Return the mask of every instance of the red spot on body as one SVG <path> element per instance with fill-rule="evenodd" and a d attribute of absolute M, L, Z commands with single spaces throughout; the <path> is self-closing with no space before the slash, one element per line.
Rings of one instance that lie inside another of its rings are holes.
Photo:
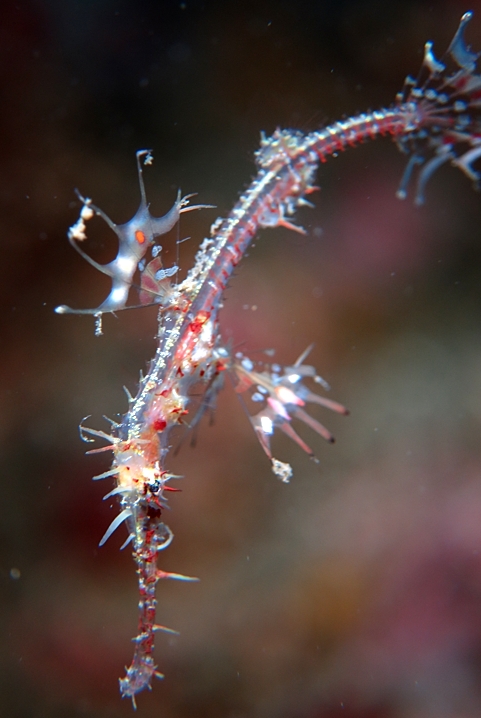
<path fill-rule="evenodd" d="M 137 230 L 135 233 L 135 238 L 138 243 L 142 245 L 143 244 L 145 243 L 146 239 L 145 235 L 141 230 Z"/>
<path fill-rule="evenodd" d="M 447 134 L 445 135 L 444 136 L 442 142 L 446 145 L 455 143 L 456 141 L 456 137 L 452 135 Z"/>
<path fill-rule="evenodd" d="M 157 431 L 162 431 L 166 428 L 167 424 L 168 423 L 164 420 L 162 419 L 158 419 L 153 422 L 153 428 Z"/>
<path fill-rule="evenodd" d="M 193 321 L 189 323 L 189 328 L 192 333 L 196 334 L 200 333 L 204 325 L 208 320 L 210 316 L 210 312 L 202 310 L 196 316 Z"/>

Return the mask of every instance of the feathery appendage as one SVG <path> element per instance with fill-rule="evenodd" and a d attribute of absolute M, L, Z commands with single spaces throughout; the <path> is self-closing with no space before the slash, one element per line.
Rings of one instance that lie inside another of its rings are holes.
<path fill-rule="evenodd" d="M 125 309 L 131 287 L 140 289 L 140 304 L 159 304 L 158 346 L 146 377 L 142 378 L 136 398 L 129 397 L 129 410 L 118 424 L 113 423 L 111 435 L 81 426 L 81 437 L 92 442 L 88 435 L 107 440 L 107 444 L 90 452 L 113 451 L 113 467 L 95 478 L 117 477 L 117 485 L 107 496 L 119 495 L 121 511 L 101 540 L 102 545 L 124 521 L 129 529 L 126 544 L 132 542 L 139 581 L 139 629 L 132 663 L 120 683 L 121 694 L 135 700 L 136 693 L 150 687 L 152 676 L 163 677 L 156 670 L 153 655 L 155 631 L 170 630 L 155 623 L 157 582 L 162 578 L 197 580 L 157 569 L 157 553 L 168 546 L 174 536 L 160 518 L 173 477 L 165 468 L 171 428 L 182 424 L 189 411 L 189 391 L 194 384 L 206 387 L 201 405 L 189 424 L 194 427 L 206 411 L 213 409 L 226 372 L 234 378 L 236 391 L 263 405 L 249 419 L 276 475 L 286 483 L 292 475 L 291 466 L 271 456 L 270 437 L 277 426 L 314 458 L 313 451 L 292 428 L 291 418 L 299 419 L 331 443 L 334 439 L 328 430 L 305 411 L 305 403 L 315 403 L 345 415 L 347 409 L 310 391 L 302 381 L 308 377 L 322 384 L 313 367 L 304 364 L 308 349 L 291 367 L 255 366 L 246 356 L 233 354 L 221 341 L 217 319 L 223 291 L 233 271 L 260 228 L 282 226 L 304 234 L 305 230 L 292 221 L 297 207 L 311 204 L 306 198 L 316 189 L 313 183 L 318 164 L 339 151 L 389 133 L 403 151 L 411 155 L 397 196 L 404 197 L 414 168 L 423 165 L 418 178 L 416 201 L 422 203 L 426 183 L 438 167 L 449 160 L 477 183 L 479 177 L 471 165 L 481 156 L 481 77 L 474 73 L 477 57 L 464 43 L 463 34 L 472 13 L 465 13 L 448 51 L 448 61 L 455 65 L 453 71 L 433 56 L 432 43 L 427 43 L 419 80 L 408 77 L 392 108 L 353 117 L 308 134 L 280 129 L 268 138 L 263 135 L 256 157 L 258 173 L 225 220 L 217 219 L 200 247 L 193 267 L 182 284 L 171 283 L 178 267 L 163 269 L 156 238 L 173 228 L 182 213 L 208 205 L 187 206 L 190 196 L 176 201 L 166 216 L 157 219 L 150 214 L 144 188 L 140 158 L 148 165 L 152 160 L 150 151 L 137 152 L 141 204 L 131 221 L 118 226 L 81 194 L 82 209 L 78 220 L 69 231 L 69 241 L 90 264 L 111 278 L 113 287 L 105 301 L 96 309 L 78 310 L 58 306 L 57 313 L 94 314 L 100 334 L 102 313 Z M 78 245 L 86 239 L 86 222 L 97 214 L 118 236 L 119 248 L 116 258 L 106 266 L 96 263 Z M 135 274 L 140 273 L 140 281 L 134 285 Z"/>

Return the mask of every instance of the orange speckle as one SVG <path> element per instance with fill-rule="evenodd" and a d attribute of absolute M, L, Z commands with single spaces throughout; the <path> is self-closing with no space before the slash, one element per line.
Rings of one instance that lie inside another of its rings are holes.
<path fill-rule="evenodd" d="M 146 240 L 145 234 L 140 230 L 137 230 L 135 233 L 135 238 L 138 243 L 142 245 Z"/>

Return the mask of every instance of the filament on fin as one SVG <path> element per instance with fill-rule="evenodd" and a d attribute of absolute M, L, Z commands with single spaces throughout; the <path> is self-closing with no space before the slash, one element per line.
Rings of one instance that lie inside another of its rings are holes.
<path fill-rule="evenodd" d="M 156 579 L 168 579 L 184 581 L 189 582 L 198 582 L 200 578 L 194 577 L 186 576 L 182 574 L 162 571 L 163 570 L 158 569 L 156 573 Z"/>
<path fill-rule="evenodd" d="M 131 532 L 125 541 L 121 546 L 120 549 L 121 551 L 126 548 L 129 543 L 135 538 L 135 535 L 132 533 Z"/>
<path fill-rule="evenodd" d="M 161 551 L 168 547 L 171 543 L 174 537 L 174 535 L 170 528 L 167 525 L 163 524 L 163 528 L 166 534 L 167 534 L 163 541 L 160 543 L 156 543 L 156 551 Z"/>
<path fill-rule="evenodd" d="M 98 475 L 92 477 L 93 480 L 99 480 L 113 476 L 118 475 L 119 471 L 118 467 L 115 467 Z"/>
<path fill-rule="evenodd" d="M 424 164 L 424 158 L 417 155 L 413 153 L 409 159 L 403 174 L 400 185 L 398 189 L 396 194 L 397 198 L 402 200 L 406 199 L 407 195 L 407 189 L 414 169 L 416 165 Z"/>
<path fill-rule="evenodd" d="M 162 625 L 156 624 L 154 624 L 153 627 L 154 632 L 163 632 L 168 633 L 174 635 L 180 635 L 179 631 L 167 627 Z"/>
<path fill-rule="evenodd" d="M 112 497 L 112 496 L 128 492 L 128 489 L 125 488 L 121 486 L 117 486 L 103 497 L 103 500 L 107 500 L 107 499 Z"/>
<path fill-rule="evenodd" d="M 110 537 L 119 526 L 126 520 L 132 516 L 132 511 L 129 509 L 124 509 L 111 523 L 109 527 L 102 538 L 99 543 L 99 547 L 103 546 Z"/>
<path fill-rule="evenodd" d="M 460 23 L 453 39 L 448 49 L 448 51 L 458 65 L 460 67 L 469 73 L 473 73 L 476 68 L 476 62 L 480 55 L 470 51 L 470 47 L 465 45 L 464 36 L 464 32 L 467 25 L 473 17 L 472 11 L 467 11 L 462 17 Z"/>
<path fill-rule="evenodd" d="M 432 51 L 433 43 L 431 42 L 426 42 L 424 49 L 424 56 L 423 63 L 429 70 L 432 75 L 436 75 L 440 74 L 446 70 L 445 65 L 436 60 Z"/>
<path fill-rule="evenodd" d="M 424 204 L 425 198 L 424 194 L 427 183 L 436 170 L 447 161 L 455 157 L 448 147 L 444 152 L 439 154 L 431 159 L 423 168 L 419 176 L 417 184 L 417 189 L 415 199 L 415 204 L 419 206 Z"/>
<path fill-rule="evenodd" d="M 452 160 L 452 164 L 458 167 L 474 182 L 476 189 L 479 189 L 480 174 L 471 168 L 471 164 L 481 156 L 481 144 L 473 148 L 460 157 Z"/>
<path fill-rule="evenodd" d="M 80 436 L 82 440 L 87 443 L 93 443 L 94 439 L 87 438 L 84 434 L 89 434 L 96 437 L 102 438 L 113 444 L 117 443 L 118 440 L 114 437 L 105 433 L 105 432 L 93 429 L 86 427 L 81 423 L 79 426 L 79 430 Z M 90 417 L 86 416 L 82 421 Z"/>

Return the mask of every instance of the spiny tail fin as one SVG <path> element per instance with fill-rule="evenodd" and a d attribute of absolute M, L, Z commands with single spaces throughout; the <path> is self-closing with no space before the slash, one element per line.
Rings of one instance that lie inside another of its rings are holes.
<path fill-rule="evenodd" d="M 411 155 L 397 194 L 399 198 L 405 198 L 410 180 L 417 166 L 421 167 L 417 179 L 415 203 L 423 204 L 426 184 L 434 172 L 443 164 L 449 161 L 463 171 L 473 182 L 477 190 L 480 184 L 481 175 L 473 169 L 473 164 L 481 155 L 481 75 L 475 73 L 479 54 L 473 53 L 464 40 L 464 33 L 467 25 L 473 16 L 473 12 L 466 12 L 462 17 L 454 37 L 441 61 L 437 60 L 433 52 L 433 42 L 426 42 L 423 61 L 417 80 L 409 76 L 405 80 L 403 91 L 396 96 L 396 103 L 413 106 L 419 119 L 419 124 L 413 131 L 398 138 L 397 142 L 402 151 Z"/>

